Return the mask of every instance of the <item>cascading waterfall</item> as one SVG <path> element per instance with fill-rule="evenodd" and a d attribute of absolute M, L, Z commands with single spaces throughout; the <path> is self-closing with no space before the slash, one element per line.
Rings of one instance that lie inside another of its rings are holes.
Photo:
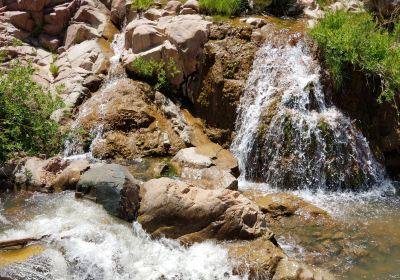
<path fill-rule="evenodd" d="M 123 53 L 125 40 L 125 26 L 121 32 L 115 35 L 111 44 L 111 47 L 114 53 L 114 55 L 110 59 L 110 66 L 107 78 L 102 87 L 102 89 L 106 89 L 116 84 L 119 80 L 127 77 L 126 73 L 123 66 L 121 65 L 120 60 Z M 85 154 L 79 137 L 72 137 L 64 142 L 64 156 L 70 158 L 93 158 L 92 153 L 92 148 L 96 143 L 102 139 L 103 132 L 103 128 L 101 125 L 89 133 L 94 136 L 88 153 Z M 71 127 L 72 131 L 79 131 L 79 122 L 81 118 L 91 113 L 93 108 L 87 107 L 82 106 L 82 109 L 74 122 Z M 105 108 L 105 104 L 101 104 L 100 108 L 100 114 Z M 92 98 L 98 98 L 99 100 L 104 96 L 100 95 L 95 96 Z M 105 93 L 103 90 L 102 92 L 104 95 Z"/>
<path fill-rule="evenodd" d="M 238 159 L 242 170 L 242 179 L 258 182 L 265 182 L 274 187 L 297 189 L 303 188 L 356 189 L 370 185 L 383 179 L 384 171 L 374 158 L 366 140 L 349 119 L 335 107 L 327 104 L 320 78 L 320 66 L 305 43 L 298 35 L 292 35 L 281 42 L 267 41 L 259 51 L 251 72 L 246 89 L 240 104 L 236 129 L 237 135 L 231 147 Z"/>

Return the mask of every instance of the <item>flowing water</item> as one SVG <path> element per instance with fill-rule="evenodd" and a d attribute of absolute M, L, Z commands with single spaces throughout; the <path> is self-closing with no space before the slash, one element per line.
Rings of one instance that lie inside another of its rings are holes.
<path fill-rule="evenodd" d="M 375 159 L 366 140 L 349 118 L 328 102 L 321 84 L 320 65 L 299 34 L 285 35 L 285 38 L 270 38 L 259 51 L 251 72 L 245 92 L 241 100 L 236 129 L 237 134 L 231 149 L 238 158 L 242 174 L 240 179 L 239 188 L 243 191 L 265 194 L 288 191 L 325 210 L 333 217 L 334 223 L 308 223 L 303 221 L 297 223 L 289 218 L 284 218 L 273 229 L 277 236 L 279 242 L 288 254 L 307 263 L 327 268 L 343 279 L 376 279 L 381 280 L 400 279 L 400 199 L 392 182 L 385 180 L 385 171 Z"/>
<path fill-rule="evenodd" d="M 75 119 L 71 126 L 71 130 L 76 134 L 72 134 L 64 143 L 64 149 L 63 153 L 64 157 L 72 159 L 87 158 L 93 160 L 92 149 L 95 144 L 102 140 L 103 132 L 103 127 L 100 125 L 88 133 L 94 136 L 88 151 L 85 153 L 79 133 L 80 133 L 80 119 L 90 114 L 96 108 L 92 108 L 83 104 L 80 109 L 78 116 Z M 125 39 L 125 32 L 124 27 L 121 32 L 115 35 L 111 47 L 114 53 L 114 54 L 110 59 L 110 67 L 107 78 L 102 86 L 100 93 L 91 97 L 100 100 L 104 98 L 101 94 L 104 94 L 109 93 L 103 89 L 110 88 L 118 82 L 119 80 L 127 77 L 125 70 L 120 61 L 124 49 Z M 100 113 L 105 110 L 106 104 L 102 104 L 99 109 Z"/>
<path fill-rule="evenodd" d="M 312 188 L 324 186 L 328 188 L 358 188 L 379 181 L 383 176 L 383 170 L 374 159 L 366 140 L 349 119 L 336 108 L 327 104 L 320 78 L 320 67 L 305 43 L 295 34 L 282 41 L 268 40 L 258 53 L 244 94 L 241 100 L 237 125 L 237 135 L 232 146 L 233 151 L 239 160 L 243 177 L 249 180 L 265 182 L 283 188 Z"/>
<path fill-rule="evenodd" d="M 92 280 L 127 279 L 171 279 L 175 280 L 184 279 L 240 279 L 232 274 L 232 266 L 228 259 L 227 251 L 223 248 L 210 242 L 197 244 L 188 248 L 183 247 L 174 241 L 165 239 L 153 240 L 136 224 L 132 225 L 121 221 L 108 215 L 102 207 L 89 201 L 76 200 L 71 192 L 50 195 L 46 194 L 36 194 L 29 196 L 10 197 L 3 202 L 5 206 L 0 214 L 10 218 L 11 224 L 0 223 L 0 240 L 4 240 L 36 236 L 49 235 L 42 249 L 33 251 L 32 256 L 23 261 L 7 263 L 0 253 L 0 277 L 10 277 L 17 280 L 62 279 Z"/>

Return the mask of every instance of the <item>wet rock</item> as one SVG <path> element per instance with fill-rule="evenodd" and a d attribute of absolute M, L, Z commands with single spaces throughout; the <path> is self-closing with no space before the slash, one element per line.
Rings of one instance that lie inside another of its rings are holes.
<path fill-rule="evenodd" d="M 227 190 L 208 190 L 188 185 L 181 181 L 164 178 L 150 180 L 144 184 L 141 190 L 141 202 L 139 213 L 138 221 L 142 224 L 143 228 L 154 236 L 164 235 L 171 238 L 178 238 L 185 242 L 195 242 L 210 238 L 225 239 L 253 239 L 264 234 L 269 232 L 264 221 L 264 216 L 257 206 L 252 203 L 238 192 Z"/>
<path fill-rule="evenodd" d="M 114 164 L 108 164 L 99 167 L 95 167 L 84 173 L 81 177 L 77 185 L 77 192 L 82 193 L 84 197 L 94 198 L 96 202 L 102 205 L 110 214 L 121 218 L 130 222 L 136 219 L 139 206 L 139 189 L 141 183 L 134 178 L 125 167 Z"/>
<path fill-rule="evenodd" d="M 334 280 L 335 278 L 333 275 L 326 271 L 321 269 L 316 269 L 296 261 L 290 260 L 287 258 L 283 258 L 279 263 L 276 269 L 276 271 L 272 279 L 273 280 L 284 280 L 288 279 L 299 280 Z"/>
<path fill-rule="evenodd" d="M 265 20 L 264 20 L 260 18 L 248 18 L 246 21 L 246 23 L 256 27 L 256 28 L 260 28 L 265 25 L 266 25 L 266 24 Z"/>
<path fill-rule="evenodd" d="M 249 197 L 258 205 L 265 214 L 269 215 L 274 218 L 277 218 L 281 216 L 290 216 L 295 215 L 312 218 L 320 217 L 321 218 L 329 218 L 329 214 L 324 210 L 317 207 L 294 195 L 287 193 L 277 193 L 265 195 L 258 195 L 255 193 L 248 193 Z"/>
<path fill-rule="evenodd" d="M 272 242 L 268 236 L 264 236 L 252 241 L 235 242 L 227 245 L 230 259 L 233 259 L 235 264 L 234 272 L 239 275 L 244 275 L 248 272 L 248 279 L 271 279 L 274 274 L 279 263 L 286 255 L 284 252 L 276 243 Z"/>
<path fill-rule="evenodd" d="M 95 94 L 82 105 L 82 112 L 78 119 L 77 126 L 89 133 L 78 141 L 85 147 L 89 146 L 100 126 L 102 129 L 101 139 L 98 139 L 93 146 L 93 152 L 96 157 L 103 158 L 114 158 L 133 159 L 142 156 L 164 156 L 172 153 L 175 154 L 177 150 L 185 147 L 185 143 L 178 132 L 174 127 L 172 118 L 165 114 L 154 104 L 155 94 L 152 90 L 149 85 L 127 79 L 121 79 L 119 82 L 101 90 Z M 168 145 L 165 145 L 165 138 L 168 137 Z"/>

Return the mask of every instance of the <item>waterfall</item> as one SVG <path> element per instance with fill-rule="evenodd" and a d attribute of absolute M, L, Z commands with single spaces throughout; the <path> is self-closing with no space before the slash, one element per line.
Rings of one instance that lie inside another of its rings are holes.
<path fill-rule="evenodd" d="M 111 44 L 111 48 L 114 54 L 110 59 L 110 66 L 107 78 L 103 84 L 101 90 L 102 94 L 106 94 L 104 90 L 110 88 L 118 82 L 119 80 L 127 77 L 125 70 L 120 60 L 124 50 L 125 36 L 125 27 L 123 27 L 121 32 L 115 35 Z M 64 149 L 63 156 L 72 159 L 86 158 L 93 159 L 92 152 L 92 148 L 96 143 L 102 139 L 103 132 L 103 128 L 101 125 L 89 133 L 94 136 L 88 153 L 84 153 L 84 152 L 79 135 L 73 135 L 64 141 Z M 82 117 L 91 113 L 93 108 L 82 106 L 81 110 L 71 127 L 72 131 L 79 134 L 79 122 Z M 102 104 L 100 107 L 100 112 L 104 111 L 106 104 Z M 100 100 L 103 96 L 101 94 L 93 97 Z"/>
<path fill-rule="evenodd" d="M 293 189 L 312 188 L 345 189 L 358 189 L 372 184 L 382 179 L 384 175 L 383 169 L 375 159 L 364 136 L 359 132 L 350 119 L 333 106 L 327 103 L 320 77 L 321 67 L 306 44 L 298 35 L 292 35 L 282 40 L 267 40 L 257 54 L 244 94 L 241 98 L 236 126 L 236 136 L 231 148 L 238 159 L 244 179 L 256 182 L 265 182 L 274 187 Z"/>

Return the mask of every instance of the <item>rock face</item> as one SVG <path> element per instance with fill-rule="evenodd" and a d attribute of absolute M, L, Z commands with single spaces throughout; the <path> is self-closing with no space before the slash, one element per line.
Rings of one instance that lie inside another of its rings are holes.
<path fill-rule="evenodd" d="M 147 84 L 126 79 L 121 79 L 116 83 L 99 91 L 81 106 L 81 110 L 74 125 L 76 129 L 82 129 L 88 133 L 84 135 L 78 135 L 78 142 L 83 143 L 82 149 L 86 152 L 93 139 L 98 136 L 92 146 L 94 155 L 99 158 L 110 158 L 133 159 L 142 156 L 162 156 L 170 154 L 175 154 L 177 150 L 185 147 L 185 140 L 190 141 L 189 133 L 184 120 L 181 116 L 178 107 L 174 109 L 175 115 L 168 114 L 163 104 L 155 101 L 160 101 L 160 93 L 156 94 Z"/>
<path fill-rule="evenodd" d="M 192 186 L 180 181 L 164 178 L 151 180 L 145 183 L 141 191 L 141 203 L 138 220 L 142 225 L 145 230 L 155 236 L 165 235 L 166 237 L 177 238 L 188 242 L 199 241 L 210 238 L 223 239 L 253 239 L 269 232 L 264 221 L 264 216 L 257 206 L 252 203 L 238 192 L 227 190 L 207 190 Z"/>
<path fill-rule="evenodd" d="M 199 65 L 199 59 L 202 53 L 202 49 L 208 38 L 208 29 L 211 23 L 203 20 L 201 16 L 197 15 L 163 16 L 163 11 L 149 10 L 146 15 L 147 19 L 142 19 L 134 20 L 127 25 L 125 37 L 125 47 L 126 51 L 123 57 L 124 64 L 128 70 L 134 72 L 138 70 L 133 67 L 132 63 L 136 58 L 141 57 L 148 60 L 153 59 L 157 61 L 164 61 L 167 65 L 172 59 L 177 71 L 175 76 L 169 76 L 169 80 L 175 87 L 179 88 L 184 80 L 197 70 Z M 172 3 L 170 9 L 173 10 Z"/>
<path fill-rule="evenodd" d="M 136 219 L 139 206 L 139 194 L 140 182 L 135 179 L 128 171 L 126 168 L 115 164 L 109 164 L 98 167 L 95 167 L 84 173 L 81 177 L 77 185 L 77 193 L 94 200 L 105 208 L 110 214 L 131 222 Z"/>
<path fill-rule="evenodd" d="M 24 31 L 31 33 L 32 42 L 41 35 L 40 43 L 45 47 L 50 49 L 53 51 L 57 49 L 62 39 L 60 35 L 65 29 L 71 18 L 79 7 L 81 0 L 54 0 L 44 1 L 46 0 L 34 1 L 23 1 L 6 1 L 0 10 L 0 15 L 1 21 L 9 21 L 18 28 Z M 49 41 L 54 41 L 53 45 L 48 44 Z"/>
<path fill-rule="evenodd" d="M 333 103 L 349 115 L 353 119 L 358 120 L 358 127 L 371 144 L 370 145 L 376 156 L 385 166 L 389 174 L 394 177 L 400 177 L 400 120 L 396 109 L 388 102 L 378 103 L 377 100 L 381 92 L 380 78 L 376 77 L 365 77 L 361 71 L 348 69 L 347 74 L 348 79 L 344 80 L 341 90 L 335 90 L 331 87 L 333 99 Z M 396 103 L 400 102 L 399 93 L 395 95 Z M 328 86 L 329 89 L 329 82 L 327 82 Z"/>
<path fill-rule="evenodd" d="M 234 128 L 237 115 L 237 107 L 239 103 L 240 97 L 244 90 L 247 78 L 250 72 L 256 52 L 261 43 L 251 34 L 256 34 L 258 29 L 250 26 L 234 27 L 228 24 L 213 24 L 210 28 L 210 41 L 205 44 L 204 49 L 203 62 L 199 70 L 186 84 L 184 90 L 184 94 L 191 102 L 194 106 L 194 111 L 195 115 L 204 119 L 209 128 L 207 133 L 211 140 L 220 144 L 225 144 L 230 142 L 231 138 L 231 132 Z"/>

